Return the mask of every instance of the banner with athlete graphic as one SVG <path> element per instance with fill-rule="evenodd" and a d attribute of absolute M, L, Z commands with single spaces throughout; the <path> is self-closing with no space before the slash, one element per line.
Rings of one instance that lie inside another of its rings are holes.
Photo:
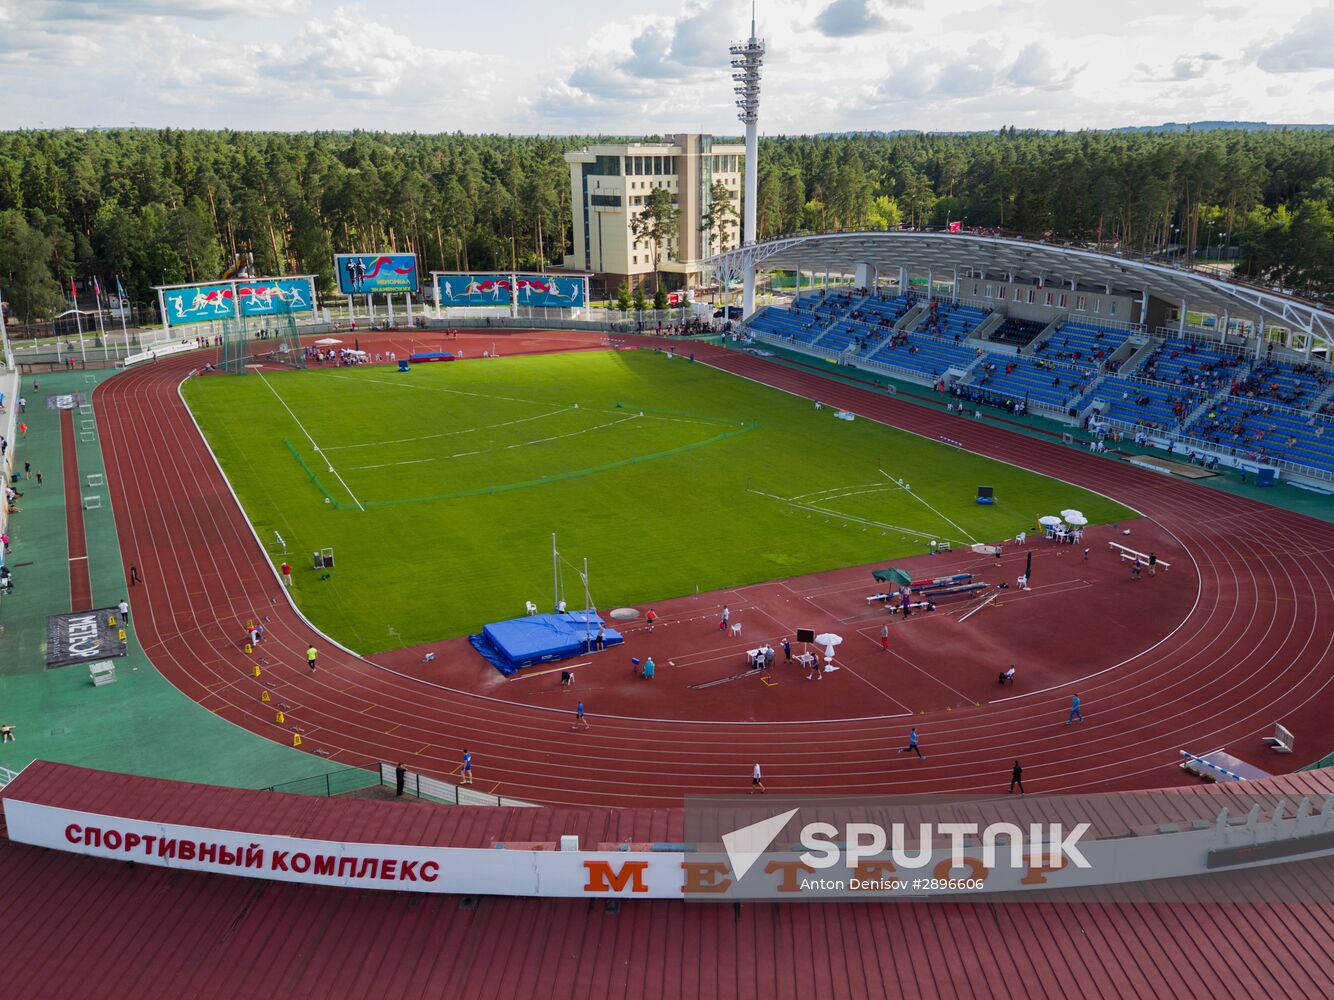
<path fill-rule="evenodd" d="M 579 308 L 585 305 L 585 284 L 583 278 L 534 274 L 492 273 L 436 273 L 435 278 L 440 307 L 509 306 L 513 290 L 517 290 L 517 303 L 521 306 L 563 308 Z"/>
<path fill-rule="evenodd" d="M 314 308 L 312 281 L 306 277 L 295 278 L 249 279 L 236 282 L 235 292 L 242 316 L 264 316 L 279 313 L 311 312 Z"/>
<path fill-rule="evenodd" d="M 165 319 L 171 327 L 231 318 L 235 317 L 235 302 L 233 285 L 229 282 L 169 288 L 161 291 L 166 312 Z"/>
<path fill-rule="evenodd" d="M 334 260 L 340 293 L 345 295 L 417 293 L 419 289 L 417 262 L 414 254 L 336 254 Z"/>

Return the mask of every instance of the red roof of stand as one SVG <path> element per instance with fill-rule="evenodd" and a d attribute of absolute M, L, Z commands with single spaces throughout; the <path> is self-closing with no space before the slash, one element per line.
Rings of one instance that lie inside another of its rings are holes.
<path fill-rule="evenodd" d="M 1334 903 L 1303 901 L 1334 899 L 1334 866 L 1327 862 L 1273 867 L 1251 875 L 1277 903 L 970 902 L 724 905 L 690 902 L 477 898 L 321 888 L 120 863 L 13 844 L 0 836 L 0 895 L 8 916 L 3 963 L 7 992 L 20 997 L 292 996 L 765 997 L 892 995 L 1055 996 L 1079 989 L 1106 995 L 1322 995 L 1334 979 Z M 189 785 L 38 762 L 5 789 L 28 800 L 131 817 L 352 840 L 489 846 L 495 839 L 542 840 L 573 831 L 593 840 L 666 839 L 679 823 L 679 812 L 413 807 L 383 802 L 316 798 Z M 1151 900 L 1174 898 L 1166 885 L 1147 889 Z M 1305 776 L 1277 778 L 1296 791 Z M 1328 788 L 1329 775 L 1310 785 Z"/>

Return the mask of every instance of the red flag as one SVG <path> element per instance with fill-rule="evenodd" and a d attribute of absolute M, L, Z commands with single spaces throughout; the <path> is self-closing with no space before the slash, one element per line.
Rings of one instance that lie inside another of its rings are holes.
<path fill-rule="evenodd" d="M 75 279 L 71 275 L 71 291 L 74 308 L 77 309 L 77 292 L 75 284 Z"/>
<path fill-rule="evenodd" d="M 949 223 L 949 232 L 954 233 L 958 233 L 961 229 L 961 221 L 954 221 Z"/>
<path fill-rule="evenodd" d="M 94 285 L 95 297 L 99 305 L 102 294 L 100 287 L 100 283 L 96 275 L 94 278 Z"/>

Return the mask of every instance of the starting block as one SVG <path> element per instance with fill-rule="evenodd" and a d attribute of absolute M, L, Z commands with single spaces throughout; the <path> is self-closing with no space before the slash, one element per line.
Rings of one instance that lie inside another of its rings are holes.
<path fill-rule="evenodd" d="M 1284 726 L 1276 723 L 1274 735 L 1262 739 L 1275 752 L 1287 754 L 1293 751 L 1294 741 L 1294 734 Z"/>

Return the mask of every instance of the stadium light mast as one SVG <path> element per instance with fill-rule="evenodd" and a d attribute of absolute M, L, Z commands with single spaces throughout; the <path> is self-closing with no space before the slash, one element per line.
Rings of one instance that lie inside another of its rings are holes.
<path fill-rule="evenodd" d="M 757 220 L 758 158 L 758 124 L 761 71 L 765 49 L 763 40 L 756 33 L 754 2 L 752 4 L 751 36 L 747 41 L 730 46 L 739 120 L 746 126 L 743 234 L 743 246 L 752 247 L 756 243 Z M 747 258 L 744 273 L 742 317 L 749 317 L 755 309 L 755 268 L 753 255 Z"/>

